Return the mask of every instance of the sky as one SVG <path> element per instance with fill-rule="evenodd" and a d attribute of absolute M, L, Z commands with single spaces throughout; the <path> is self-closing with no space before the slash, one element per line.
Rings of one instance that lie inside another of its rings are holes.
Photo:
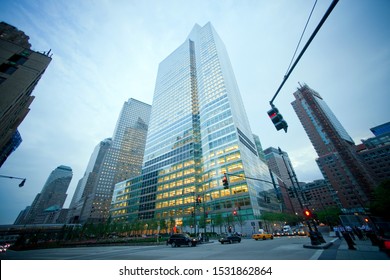
<path fill-rule="evenodd" d="M 282 82 L 315 1 L 311 0 L 224 0 L 216 1 L 196 0 L 192 1 L 80 0 L 32 1 L 24 0 L 1 0 L 0 5 L 0 19 L 16 27 L 29 36 L 33 51 L 45 52 L 51 50 L 52 61 L 33 92 L 35 99 L 30 106 L 31 110 L 18 129 L 23 139 L 22 143 L 0 168 L 0 175 L 27 178 L 25 186 L 19 189 L 17 179 L 0 178 L 0 224 L 12 224 L 21 210 L 30 205 L 41 190 L 51 172 L 60 165 L 72 167 L 73 175 L 64 207 L 69 205 L 78 181 L 82 178 L 93 150 L 100 141 L 112 136 L 123 103 L 130 97 L 152 105 L 155 82 L 159 63 L 184 42 L 195 24 L 204 25 L 210 21 L 226 46 L 253 133 L 259 136 L 263 147 L 279 147 L 288 153 L 299 181 L 307 182 L 323 178 L 315 162 L 317 156 L 291 105 L 294 91 L 302 84 L 306 84 L 319 93 L 357 144 L 373 136 L 369 128 L 390 121 L 389 98 L 390 59 L 390 0 L 340 0 L 287 80 L 274 102 L 289 125 L 288 132 L 277 131 L 268 117 L 269 102 Z M 297 53 L 299 53 L 331 4 L 332 0 L 319 0 L 316 5 Z"/>

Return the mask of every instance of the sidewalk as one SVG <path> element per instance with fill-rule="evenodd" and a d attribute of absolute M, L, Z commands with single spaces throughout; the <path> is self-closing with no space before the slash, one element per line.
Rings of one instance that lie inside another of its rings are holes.
<path fill-rule="evenodd" d="M 336 260 L 390 260 L 389 256 L 384 252 L 380 251 L 378 246 L 373 246 L 369 239 L 365 240 L 360 240 L 356 238 L 354 241 L 356 245 L 354 246 L 357 250 L 349 250 L 346 241 L 342 239 L 337 251 Z"/>
<path fill-rule="evenodd" d="M 350 250 L 345 239 L 341 239 L 334 237 L 329 237 L 325 238 L 328 243 L 318 246 L 313 246 L 307 245 L 303 247 L 317 249 L 322 249 L 323 251 L 317 260 L 390 260 L 390 257 L 384 252 L 380 251 L 378 246 L 373 246 L 369 239 L 365 240 L 360 240 L 356 238 L 354 241 L 356 250 Z"/>

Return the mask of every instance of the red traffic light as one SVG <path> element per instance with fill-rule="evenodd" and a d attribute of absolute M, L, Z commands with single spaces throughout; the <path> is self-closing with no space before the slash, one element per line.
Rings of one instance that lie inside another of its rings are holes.
<path fill-rule="evenodd" d="M 235 209 L 233 212 L 234 217 L 235 216 L 237 215 L 237 211 Z"/>
<path fill-rule="evenodd" d="M 271 110 L 267 111 L 268 114 L 271 119 L 272 119 L 277 116 L 279 112 L 277 108 L 275 107 L 274 106 Z"/>
<path fill-rule="evenodd" d="M 267 111 L 267 113 L 269 116 L 275 127 L 278 131 L 282 129 L 286 132 L 287 132 L 288 125 L 286 121 L 284 120 L 282 115 L 280 114 L 278 109 L 275 106 L 271 105 L 272 106 L 271 110 Z"/>
<path fill-rule="evenodd" d="M 228 189 L 229 188 L 229 184 L 226 174 L 225 174 L 222 179 L 222 183 L 224 187 L 224 189 Z"/>
<path fill-rule="evenodd" d="M 306 218 L 310 218 L 312 215 L 311 211 L 307 209 L 304 211 L 304 215 Z"/>

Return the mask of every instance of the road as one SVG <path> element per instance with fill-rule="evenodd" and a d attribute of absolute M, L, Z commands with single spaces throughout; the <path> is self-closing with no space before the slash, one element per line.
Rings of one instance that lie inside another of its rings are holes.
<path fill-rule="evenodd" d="M 323 251 L 321 250 L 303 248 L 303 244 L 310 244 L 310 239 L 306 237 L 292 236 L 294 237 L 282 237 L 271 240 L 263 240 L 243 239 L 241 243 L 225 244 L 223 245 L 215 240 L 209 243 L 200 244 L 195 247 L 188 247 L 184 246 L 176 248 L 172 248 L 164 245 L 146 246 L 108 246 L 44 249 L 25 251 L 15 251 L 9 250 L 5 253 L 0 254 L 0 260 L 303 260 L 318 259 Z"/>

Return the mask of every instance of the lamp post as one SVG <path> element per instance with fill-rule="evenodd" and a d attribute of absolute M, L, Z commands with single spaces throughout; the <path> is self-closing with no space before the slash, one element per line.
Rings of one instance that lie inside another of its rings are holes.
<path fill-rule="evenodd" d="M 22 180 L 20 184 L 19 182 L 19 187 L 23 187 L 26 181 L 26 178 L 15 177 L 11 176 L 0 175 L 1 178 L 15 179 Z"/>

